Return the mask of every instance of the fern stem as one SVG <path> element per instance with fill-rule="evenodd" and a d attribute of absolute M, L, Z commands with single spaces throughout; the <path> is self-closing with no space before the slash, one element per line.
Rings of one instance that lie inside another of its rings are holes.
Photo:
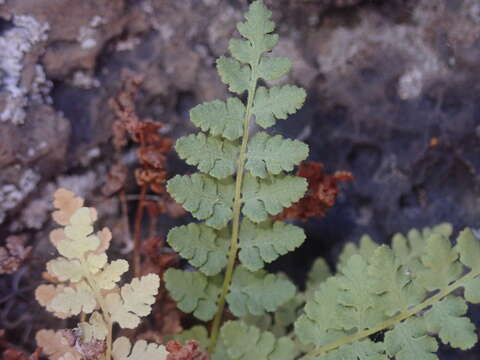
<path fill-rule="evenodd" d="M 252 109 L 258 78 L 256 67 L 258 63 L 258 59 L 252 67 L 250 83 L 248 94 L 246 110 L 245 114 L 242 141 L 238 161 L 233 208 L 232 231 L 228 261 L 223 283 L 222 290 L 218 302 L 218 308 L 212 323 L 209 348 L 209 352 L 213 353 L 218 338 L 219 330 L 225 306 L 225 301 L 230 285 L 235 265 L 238 249 L 238 237 L 239 233 L 242 197 L 242 189 L 247 147 L 249 138 L 249 134 L 250 122 L 252 114 Z"/>
<path fill-rule="evenodd" d="M 471 270 L 462 277 L 434 295 L 428 298 L 423 302 L 407 311 L 405 311 L 379 324 L 372 328 L 366 330 L 360 331 L 356 333 L 320 347 L 310 352 L 299 360 L 305 360 L 311 357 L 318 357 L 323 355 L 344 345 L 358 341 L 376 333 L 389 328 L 402 321 L 403 321 L 433 305 L 457 289 L 465 285 L 465 283 L 479 275 L 480 275 L 480 271 L 475 271 Z"/>
<path fill-rule="evenodd" d="M 104 320 L 107 326 L 108 331 L 107 335 L 106 344 L 106 355 L 105 360 L 111 360 L 113 323 L 111 319 L 109 314 L 108 309 L 104 301 L 104 298 L 94 279 L 91 275 L 88 266 L 85 262 L 85 260 L 81 260 L 81 263 L 84 270 L 85 277 L 88 283 L 93 291 L 95 298 L 100 306 Z"/>
<path fill-rule="evenodd" d="M 133 269 L 134 277 L 137 277 L 141 276 L 141 258 L 142 232 L 142 228 L 141 228 L 143 216 L 145 197 L 147 190 L 147 186 L 145 183 L 141 188 L 139 201 L 135 217 L 134 234 L 133 264 Z"/>

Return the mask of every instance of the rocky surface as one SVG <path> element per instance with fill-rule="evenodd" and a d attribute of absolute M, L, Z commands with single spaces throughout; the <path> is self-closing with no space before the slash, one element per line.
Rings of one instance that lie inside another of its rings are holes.
<path fill-rule="evenodd" d="M 278 131 L 306 140 L 311 147 L 311 159 L 324 162 L 330 172 L 339 169 L 352 171 L 356 179 L 346 186 L 340 201 L 324 220 L 307 222 L 310 241 L 301 252 L 287 260 L 295 267 L 305 263 L 303 256 L 326 256 L 332 261 L 344 242 L 367 232 L 380 241 L 399 231 L 450 220 L 457 228 L 477 225 L 480 213 L 480 6 L 477 0 L 411 0 L 367 1 L 357 0 L 279 1 L 269 0 L 281 37 L 277 53 L 293 56 L 294 68 L 289 80 L 307 88 L 308 102 L 295 119 L 282 125 Z M 107 102 L 119 89 L 122 74 L 127 70 L 146 75 L 137 104 L 142 116 L 165 122 L 170 136 L 174 137 L 193 130 L 188 121 L 188 109 L 199 102 L 225 96 L 226 92 L 214 69 L 214 58 L 224 53 L 247 2 L 238 0 L 142 0 L 6 0 L 0 3 L 0 223 L 0 236 L 4 238 L 11 233 L 31 233 L 44 227 L 52 190 L 62 182 L 78 188 L 84 196 L 97 197 L 113 155 L 110 143 L 113 116 Z M 35 243 L 40 235 L 33 235 L 31 241 Z"/>

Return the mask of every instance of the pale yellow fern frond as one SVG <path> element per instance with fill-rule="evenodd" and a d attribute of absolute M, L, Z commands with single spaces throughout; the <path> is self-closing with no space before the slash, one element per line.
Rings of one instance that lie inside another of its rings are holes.
<path fill-rule="evenodd" d="M 126 328 L 135 328 L 140 321 L 140 317 L 148 315 L 151 310 L 151 306 L 155 301 L 155 295 L 158 290 L 160 282 L 158 275 L 154 274 L 149 274 L 139 279 L 134 278 L 131 283 L 123 286 L 120 293 L 111 293 L 106 296 L 107 307 L 113 321 L 118 322 L 121 327 Z"/>
<path fill-rule="evenodd" d="M 144 340 L 140 340 L 135 343 L 133 347 L 127 337 L 119 337 L 113 344 L 113 350 L 112 355 L 114 360 L 145 360 L 149 359 L 162 360 L 166 360 L 169 353 L 167 351 L 164 346 L 152 343 L 148 343 Z"/>
<path fill-rule="evenodd" d="M 95 279 L 97 286 L 101 289 L 110 290 L 114 288 L 116 284 L 120 279 L 121 275 L 126 272 L 129 268 L 128 262 L 122 259 L 113 261 L 106 266 L 100 273 L 96 274 Z"/>
<path fill-rule="evenodd" d="M 68 225 L 71 217 L 78 209 L 82 207 L 84 203 L 83 199 L 79 197 L 75 197 L 74 193 L 68 190 L 61 188 L 56 191 L 54 195 L 54 205 L 57 211 L 53 212 L 52 217 L 58 224 L 63 226 Z"/>
<path fill-rule="evenodd" d="M 52 312 L 56 316 L 62 319 L 66 319 L 69 315 L 65 313 L 56 312 L 51 306 L 51 302 L 57 295 L 63 291 L 64 287 L 62 284 L 58 285 L 50 285 L 43 284 L 36 288 L 35 293 L 35 297 L 38 302 L 48 310 L 46 311 Z"/>
<path fill-rule="evenodd" d="M 96 274 L 107 265 L 108 259 L 107 255 L 104 253 L 91 253 L 86 256 L 85 262 L 85 266 L 89 273 L 94 274 Z M 116 281 L 120 281 L 119 277 Z"/>
<path fill-rule="evenodd" d="M 108 333 L 108 328 L 101 314 L 95 311 L 91 315 L 88 322 L 83 322 L 79 323 L 79 327 L 82 331 L 83 340 L 88 342 L 94 339 L 97 340 L 104 340 Z"/>
<path fill-rule="evenodd" d="M 70 316 L 78 315 L 83 312 L 88 314 L 98 307 L 95 295 L 89 285 L 84 282 L 80 282 L 74 287 L 66 287 L 54 297 L 50 303 L 50 307 L 56 312 L 68 314 Z"/>
<path fill-rule="evenodd" d="M 56 331 L 42 329 L 36 333 L 36 341 L 38 346 L 41 347 L 44 353 L 47 354 L 50 360 L 82 360 L 83 356 L 72 346 L 69 343 L 67 339 L 63 335 L 60 331 L 54 332 Z"/>
<path fill-rule="evenodd" d="M 57 258 L 49 261 L 46 265 L 48 274 L 52 276 L 62 282 L 69 281 L 74 282 L 78 282 L 83 278 L 82 264 L 77 260 L 70 260 L 63 258 Z"/>
<path fill-rule="evenodd" d="M 55 205 L 58 210 L 53 213 L 54 220 L 65 227 L 50 232 L 50 241 L 61 256 L 47 262 L 47 272 L 45 278 L 55 285 L 42 285 L 37 288 L 35 294 L 37 301 L 49 311 L 62 318 L 84 314 L 91 314 L 87 320 L 79 323 L 80 334 L 77 340 L 102 353 L 101 358 L 111 360 L 112 342 L 112 326 L 115 321 L 125 328 L 134 328 L 140 323 L 140 318 L 149 314 L 159 287 L 160 280 L 157 274 L 150 274 L 138 279 L 133 279 L 131 283 L 120 288 L 118 284 L 122 276 L 129 268 L 128 262 L 122 259 L 109 262 L 106 252 L 111 242 L 112 234 L 107 227 L 95 233 L 94 224 L 97 218 L 97 212 L 94 208 L 83 207 L 83 200 L 67 190 L 61 189 L 55 193 Z M 55 333 L 49 332 L 53 340 L 52 345 L 46 342 L 47 333 L 39 333 L 38 338 L 46 347 L 45 353 L 53 360 L 77 360 L 62 344 L 62 338 Z M 149 359 L 148 354 L 157 354 L 158 347 L 154 345 L 145 345 L 141 342 L 134 346 L 131 354 L 125 359 Z M 130 353 L 130 344 L 127 345 L 126 356 Z M 105 344 L 105 349 L 97 348 Z M 147 354 L 146 358 L 142 355 Z"/>
<path fill-rule="evenodd" d="M 95 252 L 98 253 L 103 253 L 109 248 L 111 240 L 112 240 L 112 234 L 110 230 L 106 227 L 104 227 L 101 231 L 97 232 L 96 235 L 100 241 L 100 245 Z"/>

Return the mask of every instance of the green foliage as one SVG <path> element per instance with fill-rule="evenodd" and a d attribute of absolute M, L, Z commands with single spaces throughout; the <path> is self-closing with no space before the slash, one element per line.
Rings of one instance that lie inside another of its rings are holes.
<path fill-rule="evenodd" d="M 359 360 L 388 360 L 384 353 L 384 348 L 382 343 L 376 343 L 368 339 L 351 344 L 348 344 L 323 356 L 322 359 L 327 360 L 335 360 L 342 359 L 348 360 L 352 359 Z"/>
<path fill-rule="evenodd" d="M 266 221 L 269 215 L 277 215 L 285 208 L 290 206 L 301 198 L 304 194 L 307 188 L 307 183 L 305 178 L 288 175 L 282 175 L 272 176 L 264 180 L 254 177 L 247 173 L 245 177 L 244 183 L 242 188 L 244 205 L 241 212 L 253 222 L 259 222 Z"/>
<path fill-rule="evenodd" d="M 242 136 L 243 125 L 243 118 L 245 114 L 245 107 L 239 99 L 235 98 L 228 98 L 226 102 L 216 100 L 198 105 L 190 111 L 190 118 L 193 124 L 194 124 L 204 131 L 209 131 L 211 135 L 215 136 L 220 135 L 229 140 L 235 140 Z"/>
<path fill-rule="evenodd" d="M 245 218 L 241 224 L 239 236 L 240 245 L 239 259 L 246 268 L 251 271 L 255 271 L 263 268 L 265 262 L 269 263 L 288 252 L 292 251 L 301 245 L 305 239 L 305 235 L 302 229 L 296 226 L 279 221 L 272 222 L 268 221 L 262 223 L 256 224 Z"/>
<path fill-rule="evenodd" d="M 312 293 L 316 290 L 319 285 L 332 275 L 331 271 L 326 261 L 322 258 L 317 258 L 314 262 L 307 276 L 306 287 L 306 294 Z"/>
<path fill-rule="evenodd" d="M 468 303 L 479 299 L 469 294 L 469 287 L 474 287 L 479 280 L 480 268 L 478 261 L 480 254 L 480 242 L 469 229 L 461 231 L 453 248 L 449 237 L 452 228 L 443 224 L 432 229 L 425 229 L 421 232 L 414 230 L 405 237 L 395 234 L 391 247 L 386 245 L 374 246 L 370 239 L 364 238 L 359 247 L 348 246 L 342 256 L 342 262 L 337 274 L 320 283 L 313 297 L 307 299 L 304 312 L 295 323 L 295 333 L 303 344 L 316 347 L 308 353 L 307 358 L 366 360 L 395 358 L 400 360 L 415 359 L 435 360 L 438 347 L 436 336 L 443 343 L 464 350 L 473 347 L 477 340 L 475 327 L 466 315 Z M 368 337 L 385 330 L 384 340 L 373 343 Z M 465 299 L 453 292 L 460 288 L 465 288 Z"/>
<path fill-rule="evenodd" d="M 286 337 L 277 338 L 271 333 L 267 331 L 262 332 L 258 328 L 251 326 L 239 321 L 229 321 L 224 324 L 220 332 L 220 341 L 219 348 L 213 357 L 213 360 L 252 360 L 256 359 L 277 360 L 293 360 L 298 353 L 292 340 Z"/>
<path fill-rule="evenodd" d="M 276 80 L 289 73 L 291 69 L 292 64 L 289 58 L 284 56 L 271 56 L 267 57 L 261 57 L 260 63 L 258 67 L 258 71 L 259 77 L 264 79 L 270 81 Z"/>
<path fill-rule="evenodd" d="M 191 340 L 194 340 L 198 342 L 201 348 L 207 348 L 208 344 L 208 331 L 204 326 L 200 325 L 196 325 L 191 328 L 180 333 L 176 334 L 172 337 L 173 340 L 178 341 L 183 344 L 184 344 Z"/>
<path fill-rule="evenodd" d="M 303 105 L 306 95 L 304 90 L 292 85 L 280 85 L 269 88 L 257 84 L 262 79 L 269 81 L 280 79 L 291 70 L 291 62 L 287 57 L 267 55 L 278 43 L 278 35 L 272 33 L 276 25 L 270 20 L 271 13 L 260 0 L 251 4 L 245 16 L 246 21 L 236 26 L 243 39 L 232 39 L 229 44 L 230 56 L 221 56 L 216 63 L 219 76 L 231 92 L 243 96 L 246 92 L 246 103 L 243 98 L 231 97 L 225 101 L 217 100 L 197 105 L 190 112 L 190 120 L 202 131 L 179 139 L 175 147 L 180 157 L 201 171 L 192 175 L 176 176 L 168 181 L 167 189 L 173 198 L 202 223 L 194 223 L 172 229 L 167 240 L 170 246 L 199 271 L 168 270 L 164 276 L 166 287 L 182 311 L 191 313 L 202 321 L 214 318 L 210 344 L 215 345 L 225 302 L 229 307 L 230 312 L 239 317 L 263 316 L 268 312 L 275 312 L 294 298 L 295 286 L 284 276 L 270 274 L 263 269 L 264 265 L 300 246 L 306 238 L 302 229 L 279 221 L 271 221 L 268 217 L 277 215 L 302 197 L 307 189 L 306 179 L 286 174 L 308 156 L 308 146 L 302 142 L 260 132 L 250 137 L 250 123 L 254 121 L 264 128 L 274 125 L 276 119 L 285 119 Z M 257 358 L 290 359 L 286 340 L 279 340 L 277 350 L 272 334 L 258 334 L 258 329 L 239 327 L 232 322 L 224 333 L 249 334 L 268 346 L 259 350 Z M 216 353 L 223 347 L 226 359 L 250 359 L 254 353 L 242 353 L 243 349 L 237 349 L 223 334 Z M 241 264 L 235 267 L 238 255 Z"/>
<path fill-rule="evenodd" d="M 209 280 L 207 277 L 199 272 L 192 272 L 173 269 L 168 269 L 164 276 L 166 287 L 172 297 L 177 303 L 178 308 L 187 313 L 192 312 L 199 320 L 207 321 L 213 318 L 216 310 L 216 302 L 220 289 L 216 281 Z"/>
<path fill-rule="evenodd" d="M 477 340 L 475 333 L 475 327 L 469 318 L 462 316 L 466 314 L 468 306 L 464 299 L 453 295 L 449 295 L 439 302 L 434 304 L 425 314 L 426 325 L 429 332 L 438 334 L 443 343 L 449 344 L 453 347 L 464 349 L 468 349 L 474 346 Z"/>
<path fill-rule="evenodd" d="M 251 75 L 251 71 L 248 66 L 244 66 L 237 60 L 232 58 L 228 58 L 221 56 L 217 61 L 217 69 L 222 80 L 225 84 L 229 86 L 229 91 L 236 93 L 240 95 L 246 91 L 249 86 L 249 82 Z"/>
<path fill-rule="evenodd" d="M 295 86 L 287 85 L 282 86 L 275 86 L 269 89 L 262 87 L 259 88 L 256 94 L 253 110 L 256 119 L 256 123 L 263 128 L 267 128 L 275 125 L 277 119 L 286 119 L 290 115 L 295 113 L 303 104 L 307 95 L 304 90 Z"/>
<path fill-rule="evenodd" d="M 247 157 L 247 161 L 245 167 L 250 171 L 252 175 L 263 178 L 270 174 L 278 175 L 283 171 L 292 171 L 295 165 L 306 159 L 308 155 L 308 145 L 296 140 L 285 139 L 280 135 L 271 136 L 264 132 L 259 132 L 252 137 L 249 144 Z"/>
<path fill-rule="evenodd" d="M 396 259 L 393 250 L 386 246 L 381 246 L 375 251 L 371 259 L 370 266 L 368 269 L 368 278 L 372 292 L 388 299 L 384 303 L 384 311 L 388 316 L 392 316 L 398 311 L 407 311 L 410 306 L 417 304 L 425 297 L 425 289 L 418 282 L 414 282 L 412 278 L 409 274 Z"/>
<path fill-rule="evenodd" d="M 256 272 L 251 272 L 242 266 L 237 266 L 234 273 L 231 286 L 230 291 L 226 298 L 230 306 L 230 311 L 236 316 L 241 317 L 248 314 L 257 315 L 262 315 L 265 311 L 273 312 L 281 305 L 285 303 L 293 297 L 295 293 L 295 286 L 288 280 L 281 276 L 277 276 L 273 274 L 268 274 L 265 270 L 260 270 Z"/>
<path fill-rule="evenodd" d="M 458 278 L 462 271 L 462 264 L 457 261 L 458 257 L 457 251 L 451 247 L 451 244 L 448 238 L 439 234 L 433 234 L 427 238 L 424 254 L 421 259 L 425 269 L 419 273 L 419 279 L 422 284 L 427 290 L 431 291 L 444 288 L 450 283 Z"/>
<path fill-rule="evenodd" d="M 190 176 L 187 175 L 183 176 L 176 175 L 173 179 L 169 180 L 167 189 L 174 199 L 178 202 L 195 217 L 200 220 L 206 220 L 206 224 L 216 229 L 224 228 L 232 217 L 232 209 L 234 185 L 230 178 L 221 182 L 207 175 L 201 174 L 194 174 Z"/>
<path fill-rule="evenodd" d="M 196 267 L 206 275 L 210 276 L 218 274 L 224 267 L 227 262 L 227 255 L 229 234 L 225 229 L 221 231 L 217 231 L 203 224 L 192 223 L 185 226 L 176 227 L 169 232 L 167 241 L 171 247 L 183 257 L 189 260 L 190 264 Z"/>
<path fill-rule="evenodd" d="M 262 1 L 255 1 L 250 5 L 249 10 L 245 15 L 246 22 L 237 24 L 237 28 L 239 32 L 245 39 L 231 39 L 229 49 L 234 57 L 241 62 L 249 65 L 252 70 L 256 70 L 258 62 L 262 58 L 263 54 L 272 50 L 278 42 L 278 35 L 272 33 L 275 28 L 275 24 L 270 20 L 271 16 L 271 12 L 266 8 Z"/>
<path fill-rule="evenodd" d="M 177 140 L 175 148 L 180 157 L 185 160 L 189 165 L 197 165 L 199 170 L 212 176 L 218 179 L 222 179 L 235 174 L 236 159 L 238 154 L 238 147 L 232 142 L 215 137 L 208 137 L 202 133 L 183 137 Z"/>
<path fill-rule="evenodd" d="M 427 330 L 424 322 L 420 319 L 411 318 L 399 324 L 392 330 L 385 334 L 385 344 L 387 354 L 399 360 L 408 360 L 413 358 L 421 360 L 434 360 L 438 359 L 434 352 L 438 350 L 438 345 L 435 339 L 427 334 Z"/>

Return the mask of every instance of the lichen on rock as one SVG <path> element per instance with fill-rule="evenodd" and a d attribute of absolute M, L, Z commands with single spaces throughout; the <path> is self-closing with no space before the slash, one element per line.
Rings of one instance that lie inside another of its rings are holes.
<path fill-rule="evenodd" d="M 49 27 L 48 23 L 41 23 L 31 16 L 21 15 L 13 16 L 13 23 L 14 27 L 4 32 L 3 36 L 0 37 L 0 47 L 2 50 L 0 57 L 0 72 L 2 76 L 0 79 L 0 84 L 3 91 L 0 94 L 0 98 L 4 97 L 3 106 L 0 104 L 0 122 L 10 121 L 15 124 L 23 124 L 25 117 L 25 112 L 24 108 L 28 105 L 30 90 L 22 84 L 23 62 L 24 58 L 33 48 L 36 43 L 46 40 Z"/>
<path fill-rule="evenodd" d="M 31 169 L 26 169 L 22 175 L 17 186 L 13 184 L 6 184 L 0 187 L 0 224 L 2 223 L 6 215 L 6 211 L 14 208 L 22 202 L 35 188 L 37 184 L 40 180 L 40 175 L 35 172 Z"/>

